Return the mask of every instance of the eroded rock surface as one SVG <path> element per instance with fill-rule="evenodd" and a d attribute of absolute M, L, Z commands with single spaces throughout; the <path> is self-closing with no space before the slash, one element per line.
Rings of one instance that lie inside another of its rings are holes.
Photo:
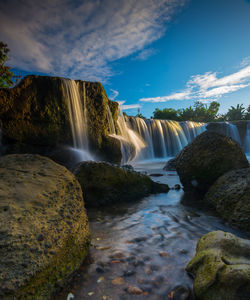
<path fill-rule="evenodd" d="M 87 217 L 85 211 L 81 188 L 74 175 L 65 168 L 42 156 L 28 154 L 24 155 L 8 155 L 0 158 L 0 289 L 0 299 L 49 299 L 50 294 L 54 291 L 56 286 L 62 285 L 70 274 L 74 272 L 81 264 L 87 253 L 90 242 L 90 235 Z"/>
<path fill-rule="evenodd" d="M 195 140 L 183 149 L 177 156 L 175 160 L 176 162 L 176 169 L 183 185 L 185 191 L 195 191 L 202 195 L 204 195 L 212 184 L 221 176 L 227 172 L 235 169 L 248 168 L 249 164 L 247 159 L 239 144 L 235 142 L 231 139 L 223 135 L 213 132 L 204 132 L 195 139 Z"/>
<path fill-rule="evenodd" d="M 196 299 L 203 300 L 248 300 L 250 293 L 250 241 L 248 240 L 239 238 L 232 234 L 221 231 L 214 231 L 203 236 L 197 244 L 196 255 L 186 267 L 187 272 L 191 273 L 195 277 L 194 282 L 194 291 Z"/>
<path fill-rule="evenodd" d="M 156 183 L 150 179 L 150 177 L 128 169 L 121 168 L 105 162 L 81 162 L 76 168 L 74 172 L 82 187 L 85 202 L 87 206 L 96 206 L 114 203 L 118 203 L 122 201 L 133 201 L 153 193 L 167 192 L 169 189 L 168 185 Z"/>
<path fill-rule="evenodd" d="M 214 183 L 205 196 L 204 201 L 214 208 L 219 213 L 222 218 L 231 224 L 236 226 L 246 231 L 250 231 L 250 168 L 246 168 L 244 169 L 234 170 L 227 173 L 222 176 Z"/>

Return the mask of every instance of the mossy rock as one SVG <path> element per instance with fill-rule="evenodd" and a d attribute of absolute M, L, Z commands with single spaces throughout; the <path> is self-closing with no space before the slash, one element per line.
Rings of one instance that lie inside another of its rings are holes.
<path fill-rule="evenodd" d="M 168 185 L 156 183 L 150 179 L 150 177 L 134 171 L 123 168 L 104 162 L 81 162 L 76 168 L 74 172 L 82 187 L 84 199 L 87 206 L 98 206 L 111 204 L 113 203 L 118 204 L 123 201 L 128 202 L 134 201 L 152 193 L 168 192 L 169 188 Z"/>
<path fill-rule="evenodd" d="M 49 299 L 51 295 L 56 289 L 64 284 L 71 274 L 79 268 L 87 253 L 90 243 L 90 234 L 87 216 L 84 207 L 81 188 L 75 176 L 64 167 L 45 157 L 29 154 L 23 155 L 18 154 L 3 156 L 0 160 L 0 276 L 0 299 Z"/>
<path fill-rule="evenodd" d="M 197 300 L 248 300 L 250 293 L 250 241 L 248 240 L 239 238 L 232 234 L 221 231 L 214 231 L 203 236 L 197 244 L 196 253 L 195 257 L 190 261 L 186 268 L 186 271 L 194 276 L 194 284 L 193 289 Z"/>
<path fill-rule="evenodd" d="M 225 221 L 246 231 L 250 231 L 250 168 L 243 168 L 245 169 L 234 170 L 227 173 L 222 176 L 211 186 L 204 199 L 205 203 L 214 208 Z"/>
<path fill-rule="evenodd" d="M 176 169 L 183 185 L 185 191 L 193 191 L 203 196 L 214 182 L 222 175 L 231 170 L 243 168 L 248 168 L 249 164 L 245 155 L 239 144 L 235 142 L 231 139 L 223 135 L 213 132 L 209 132 L 205 131 L 200 135 L 191 143 L 182 150 L 177 156 L 175 160 L 176 162 Z"/>
<path fill-rule="evenodd" d="M 23 78 L 19 84 L 11 89 L 3 88 L 0 89 L 0 119 L 2 122 L 3 139 L 5 154 L 14 153 L 39 153 L 48 156 L 52 149 L 67 145 L 72 146 L 73 144 L 67 100 L 63 87 L 62 78 L 56 77 L 30 75 Z M 113 162 L 117 163 L 121 161 L 121 147 L 119 142 L 115 142 L 109 137 L 110 131 L 108 124 L 108 108 L 110 110 L 117 128 L 118 108 L 118 103 L 109 100 L 101 83 L 97 82 L 91 82 L 77 81 L 81 98 L 84 99 L 84 87 L 85 85 L 86 107 L 88 112 L 87 116 L 89 145 L 92 152 L 102 159 L 108 159 Z"/>

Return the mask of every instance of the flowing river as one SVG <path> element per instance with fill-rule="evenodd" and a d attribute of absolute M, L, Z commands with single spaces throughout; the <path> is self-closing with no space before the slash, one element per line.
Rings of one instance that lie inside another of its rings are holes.
<path fill-rule="evenodd" d="M 98 300 L 121 300 L 146 299 L 155 300 L 172 299 L 171 291 L 178 285 L 184 286 L 192 290 L 192 280 L 185 271 L 185 267 L 195 253 L 195 247 L 200 237 L 210 231 L 217 230 L 228 231 L 242 237 L 248 237 L 227 225 L 212 213 L 181 204 L 183 190 L 171 190 L 167 193 L 149 196 L 133 204 L 122 204 L 98 210 L 88 210 L 88 213 L 92 235 L 92 244 L 88 258 L 69 283 L 60 293 L 55 296 L 54 300 L 70 299 L 81 300 L 93 299 Z M 176 172 L 164 171 L 163 167 L 166 161 L 152 161 L 134 165 L 135 170 L 157 175 L 150 177 L 155 181 L 166 183 L 171 187 L 180 183 Z M 131 294 L 131 286 L 139 288 L 143 292 L 140 296 Z M 189 299 L 194 299 L 192 294 Z"/>

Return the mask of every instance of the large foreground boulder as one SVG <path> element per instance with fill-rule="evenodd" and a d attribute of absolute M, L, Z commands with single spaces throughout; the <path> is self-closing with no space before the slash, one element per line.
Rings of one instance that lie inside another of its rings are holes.
<path fill-rule="evenodd" d="M 87 253 L 90 242 L 90 235 L 87 217 L 85 211 L 81 188 L 74 175 L 65 168 L 55 163 L 50 159 L 36 155 L 8 155 L 0 158 L 0 290 L 0 299 L 49 299 L 52 292 L 64 283 L 68 276 L 78 269 Z"/>
<path fill-rule="evenodd" d="M 219 213 L 222 218 L 231 224 L 236 226 L 243 230 L 250 231 L 250 168 L 243 168 L 245 169 L 234 170 L 227 173 L 222 176 L 214 183 L 205 196 L 204 201 L 209 205 L 213 207 Z"/>
<path fill-rule="evenodd" d="M 87 206 L 94 206 L 105 205 L 113 203 L 119 203 L 122 201 L 131 201 L 136 200 L 152 193 L 168 192 L 169 188 L 168 185 L 156 183 L 150 179 L 150 177 L 134 171 L 123 168 L 104 162 L 83 162 L 77 166 L 74 172 L 81 185 L 85 202 Z"/>
<path fill-rule="evenodd" d="M 183 185 L 185 191 L 195 191 L 202 195 L 204 195 L 212 184 L 222 175 L 231 170 L 243 168 L 247 168 L 249 165 L 248 161 L 239 144 L 235 142 L 231 139 L 223 135 L 213 132 L 204 132 L 195 139 L 195 140 L 183 149 L 177 156 L 175 160 L 176 162 L 176 169 Z"/>
<path fill-rule="evenodd" d="M 194 282 L 194 292 L 197 300 L 249 300 L 250 294 L 250 241 L 239 238 L 232 234 L 220 231 L 215 231 L 207 234 L 201 238 L 197 245 L 196 251 L 196 255 L 187 266 L 186 270 L 195 277 Z"/>

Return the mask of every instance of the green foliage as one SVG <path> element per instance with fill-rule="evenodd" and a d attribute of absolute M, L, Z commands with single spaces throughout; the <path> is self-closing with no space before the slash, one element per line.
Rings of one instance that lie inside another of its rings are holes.
<path fill-rule="evenodd" d="M 0 41 L 0 88 L 7 88 L 14 84 L 13 83 L 14 74 L 10 71 L 10 67 L 5 65 L 5 64 L 8 59 L 9 48 L 8 48 L 7 44 L 4 43 Z"/>
<path fill-rule="evenodd" d="M 146 119 L 146 117 L 145 117 L 140 113 L 139 113 L 135 116 L 143 119 Z"/>
<path fill-rule="evenodd" d="M 245 117 L 246 120 L 250 120 L 250 104 L 246 110 Z"/>
<path fill-rule="evenodd" d="M 226 120 L 230 121 L 239 120 L 243 120 L 245 116 L 245 107 L 244 109 L 243 104 L 237 104 L 237 106 L 236 107 L 232 106 L 231 107 L 228 111 L 226 115 Z"/>
<path fill-rule="evenodd" d="M 156 119 L 164 119 L 180 121 L 188 121 L 186 120 L 194 121 L 198 121 L 203 122 L 212 121 L 216 119 L 217 115 L 220 105 L 219 103 L 215 101 L 211 102 L 209 106 L 206 105 L 201 102 L 197 101 L 194 105 L 182 110 L 177 110 L 170 108 L 166 108 L 162 110 L 156 108 L 154 112 L 153 113 L 153 118 Z"/>

